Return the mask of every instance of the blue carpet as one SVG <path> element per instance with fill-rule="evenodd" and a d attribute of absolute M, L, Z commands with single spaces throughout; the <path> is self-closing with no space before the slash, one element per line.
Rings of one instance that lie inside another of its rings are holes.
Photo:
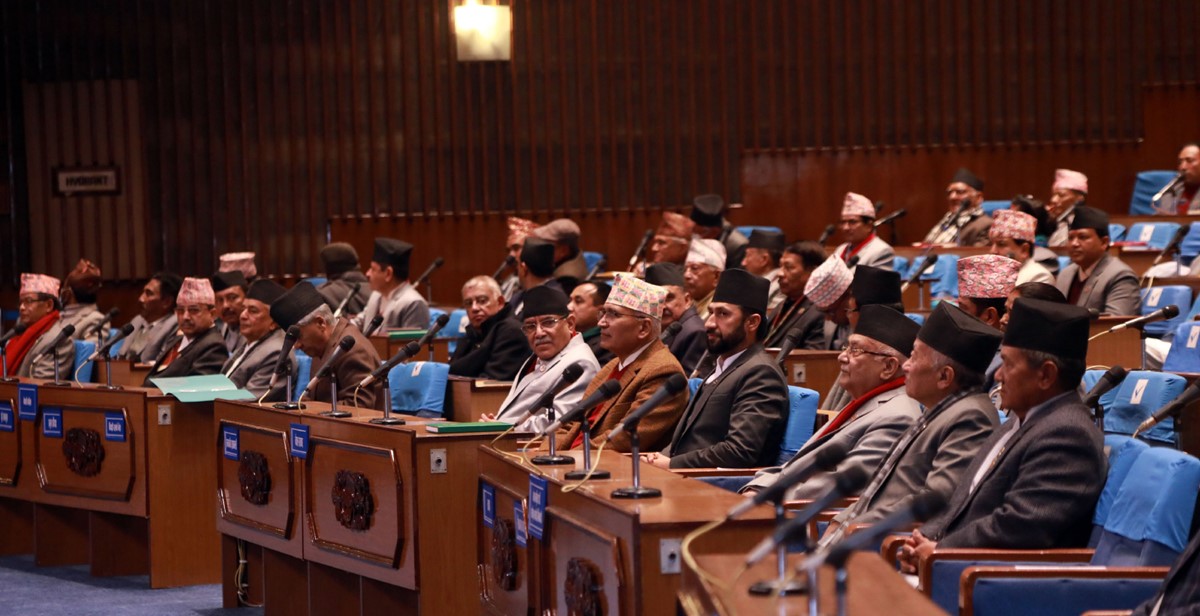
<path fill-rule="evenodd" d="M 259 616 L 264 612 L 259 608 L 221 609 L 221 589 L 219 585 L 206 585 L 154 590 L 150 589 L 148 576 L 108 577 L 91 577 L 86 566 L 36 567 L 32 555 L 0 557 L 0 588 L 3 592 L 3 612 L 14 614 L 36 614 L 40 616 L 152 615 Z"/>

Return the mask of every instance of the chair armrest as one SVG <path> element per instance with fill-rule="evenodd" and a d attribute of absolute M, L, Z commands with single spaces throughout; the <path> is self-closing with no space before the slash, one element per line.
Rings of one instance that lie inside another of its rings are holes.
<path fill-rule="evenodd" d="M 852 523 L 847 528 L 845 532 L 845 536 L 849 536 L 859 531 L 873 527 L 873 523 Z M 896 529 L 892 532 L 899 533 L 911 534 L 913 530 L 919 527 L 921 523 L 915 522 L 904 527 Z"/>
<path fill-rule="evenodd" d="M 898 559 L 901 548 L 904 546 L 907 536 L 903 535 L 889 535 L 882 540 L 880 552 L 882 557 L 889 565 L 898 570 L 899 568 L 899 563 Z"/>
<path fill-rule="evenodd" d="M 1095 550 L 1085 548 L 1034 550 L 970 548 L 938 548 L 918 564 L 918 573 L 921 589 L 929 595 L 932 584 L 932 573 L 934 562 L 946 560 L 969 561 L 999 561 L 1061 563 L 1069 563 L 1090 562 Z"/>
<path fill-rule="evenodd" d="M 1063 578 L 1095 580 L 1136 579 L 1162 580 L 1170 569 L 1166 567 L 1124 567 L 1035 565 L 1031 566 L 973 566 L 966 569 L 961 576 L 959 594 L 960 600 L 961 616 L 974 616 L 974 592 L 977 582 L 982 579 L 1014 579 Z"/>
<path fill-rule="evenodd" d="M 668 469 L 680 476 L 693 478 L 700 477 L 725 476 L 754 476 L 761 468 L 731 468 L 706 467 L 702 468 L 690 468 Z"/>

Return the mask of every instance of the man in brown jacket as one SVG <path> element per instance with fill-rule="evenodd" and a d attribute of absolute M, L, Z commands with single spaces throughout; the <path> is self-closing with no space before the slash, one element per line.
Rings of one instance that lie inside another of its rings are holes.
<path fill-rule="evenodd" d="M 584 395 L 588 396 L 607 380 L 618 380 L 622 388 L 617 396 L 591 410 L 588 416 L 592 426 L 592 442 L 597 446 L 605 439 L 607 432 L 621 423 L 624 418 L 654 394 L 668 378 L 683 371 L 678 361 L 660 340 L 662 303 L 666 295 L 666 290 L 629 275 L 619 275 L 602 310 L 599 325 L 601 329 L 601 346 L 617 356 L 603 367 L 589 385 Z M 688 396 L 685 390 L 641 419 L 638 429 L 642 451 L 657 451 L 668 445 L 677 422 L 687 403 Z M 567 426 L 558 436 L 559 449 L 582 447 L 581 425 L 577 421 Z M 631 452 L 631 441 L 628 433 L 623 432 L 611 441 L 611 448 L 621 452 Z"/>

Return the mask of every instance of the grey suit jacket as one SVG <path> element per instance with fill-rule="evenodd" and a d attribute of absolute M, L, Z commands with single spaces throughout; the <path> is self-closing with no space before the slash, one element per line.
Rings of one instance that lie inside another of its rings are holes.
<path fill-rule="evenodd" d="M 521 367 L 515 380 L 496 414 L 496 420 L 513 422 L 530 410 L 540 397 L 558 383 L 563 372 L 567 367 L 578 362 L 583 365 L 583 373 L 577 380 L 557 395 L 553 402 L 556 418 L 560 418 L 581 400 L 584 392 L 601 367 L 589 346 L 580 335 L 576 333 L 560 353 L 548 361 L 546 370 L 526 373 L 530 363 L 536 360 L 536 356 L 532 354 Z M 544 413 L 540 413 L 519 424 L 517 431 L 541 431 L 551 423 Z"/>
<path fill-rule="evenodd" d="M 387 328 L 428 329 L 430 325 L 430 314 L 428 305 L 424 297 L 410 284 L 406 282 L 394 290 L 385 298 L 378 292 L 372 292 L 363 311 L 355 318 L 354 322 L 361 330 L 379 313 L 385 317 L 380 331 Z"/>
<path fill-rule="evenodd" d="M 920 420 L 908 430 L 919 432 L 900 450 L 899 443 L 890 451 L 879 469 L 881 474 L 894 458 L 896 462 L 886 477 L 873 477 L 871 483 L 882 479 L 882 483 L 869 501 L 861 500 L 854 506 L 842 512 L 833 519 L 840 524 L 852 518 L 854 522 L 874 522 L 886 515 L 906 506 L 917 493 L 927 490 L 936 492 L 947 500 L 963 478 L 963 473 L 976 456 L 980 448 L 1000 424 L 998 414 L 986 393 L 978 392 L 962 398 L 936 412 L 921 429 Z"/>
<path fill-rule="evenodd" d="M 782 372 L 760 344 L 753 344 L 711 383 L 704 383 L 689 403 L 675 429 L 671 443 L 664 452 L 671 457 L 670 468 L 721 467 L 733 468 L 761 466 L 776 463 L 788 416 L 788 391 Z"/>
<path fill-rule="evenodd" d="M 54 379 L 55 354 L 50 344 L 66 326 L 60 318 L 54 325 L 41 336 L 37 340 L 25 355 L 15 376 L 41 379 Z M 57 346 L 57 357 L 60 379 L 68 381 L 73 380 L 75 353 L 74 338 L 68 337 Z M 38 358 L 35 364 L 34 358 Z"/>
<path fill-rule="evenodd" d="M 76 340 L 85 340 L 98 343 L 99 333 L 97 327 L 104 319 L 105 315 L 98 310 L 95 304 L 76 304 L 71 306 L 65 306 L 60 313 L 60 321 L 63 325 L 70 324 L 74 325 L 76 329 L 72 337 Z M 105 338 L 108 338 L 108 332 L 105 330 Z"/>
<path fill-rule="evenodd" d="M 945 547 L 983 547 L 1005 549 L 1035 549 L 1081 547 L 1088 542 L 1094 509 L 1106 478 L 1107 464 L 1103 449 L 1103 436 L 1076 392 L 1072 391 L 1052 401 L 1026 418 L 972 492 L 971 483 L 993 446 L 1005 433 L 1014 429 L 1012 420 L 997 432 L 979 449 L 980 453 L 962 475 L 946 509 L 925 524 L 921 532 Z"/>
<path fill-rule="evenodd" d="M 240 388 L 246 389 L 258 397 L 267 391 L 269 384 L 283 345 L 285 334 L 282 330 L 277 328 L 264 338 L 256 343 L 247 343 L 249 349 L 231 373 L 230 370 L 238 360 L 241 352 L 230 357 L 222 367 L 221 372 L 226 375 Z"/>
<path fill-rule="evenodd" d="M 1083 285 L 1077 304 L 1083 307 L 1098 310 L 1102 313 L 1116 315 L 1139 315 L 1141 306 L 1141 299 L 1138 279 L 1130 267 L 1120 260 L 1110 255 L 1104 255 Z M 1078 275 L 1079 266 L 1072 262 L 1057 275 L 1056 286 L 1065 296 L 1069 296 L 1071 284 Z"/>
<path fill-rule="evenodd" d="M 894 263 L 895 253 L 893 247 L 877 236 L 875 236 L 860 249 L 854 256 L 858 258 L 857 264 L 870 266 L 888 270 L 894 270 Z M 836 248 L 833 254 L 841 258 L 850 247 L 848 243 L 843 243 Z"/>
<path fill-rule="evenodd" d="M 818 452 L 834 443 L 839 443 L 847 449 L 848 455 L 832 473 L 819 473 L 789 492 L 788 499 L 812 498 L 825 492 L 833 482 L 836 474 L 856 466 L 868 476 L 872 474 L 899 437 L 921 415 L 918 403 L 907 396 L 903 386 L 877 395 L 863 404 L 851 419 L 833 433 L 820 436 L 816 433 L 784 467 L 763 469 L 744 489 L 761 489 L 773 483 L 780 473 L 798 464 L 808 464 Z"/>
<path fill-rule="evenodd" d="M 335 279 L 330 279 L 316 288 L 332 311 L 336 310 L 352 291 L 354 283 L 358 283 L 358 290 L 346 303 L 341 316 L 352 316 L 361 313 L 364 309 L 372 293 L 367 278 L 360 271 L 354 270 L 344 273 Z"/>
<path fill-rule="evenodd" d="M 795 300 L 786 300 L 770 315 L 769 332 L 763 346 L 770 348 L 777 348 L 781 346 L 788 333 L 797 328 L 804 332 L 796 348 L 808 350 L 823 350 L 825 346 L 824 323 L 824 313 L 814 306 L 808 298 L 803 298 L 795 309 L 789 311 Z"/>
<path fill-rule="evenodd" d="M 153 363 L 158 357 L 167 341 L 175 336 L 178 331 L 178 323 L 177 318 L 172 312 L 151 325 L 140 315 L 135 316 L 131 321 L 135 326 L 135 331 L 124 342 L 120 350 L 120 356 L 141 363 Z"/>

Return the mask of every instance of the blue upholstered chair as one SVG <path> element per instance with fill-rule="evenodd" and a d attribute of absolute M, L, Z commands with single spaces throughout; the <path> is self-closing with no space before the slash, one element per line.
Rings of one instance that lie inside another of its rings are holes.
<path fill-rule="evenodd" d="M 985 213 L 990 216 L 993 216 L 996 211 L 1011 208 L 1011 201 L 1005 200 L 988 200 L 982 202 L 981 206 Z"/>
<path fill-rule="evenodd" d="M 583 253 L 587 270 L 589 272 L 600 262 L 606 259 L 604 253 L 585 251 Z"/>
<path fill-rule="evenodd" d="M 900 276 L 902 280 L 906 278 L 910 270 L 909 267 L 909 261 L 907 257 L 895 256 L 893 260 L 893 265 L 894 269 Z"/>
<path fill-rule="evenodd" d="M 294 384 L 293 389 L 293 394 L 290 401 L 295 402 L 302 393 L 300 389 L 303 385 L 307 384 L 311 377 L 312 362 L 312 358 L 298 348 L 294 349 L 294 356 L 296 360 L 296 373 L 293 379 Z"/>
<path fill-rule="evenodd" d="M 930 282 L 930 296 L 934 298 L 958 298 L 958 283 L 957 264 L 959 256 L 951 254 L 939 254 L 937 261 L 931 269 L 922 274 L 921 280 Z M 919 256 L 913 259 L 909 272 L 916 271 L 924 261 L 925 257 Z"/>
<path fill-rule="evenodd" d="M 1184 285 L 1164 285 L 1141 289 L 1142 300 L 1141 315 L 1147 315 L 1168 305 L 1176 305 L 1179 309 L 1179 314 L 1174 318 L 1146 324 L 1143 330 L 1149 335 L 1155 337 L 1161 337 L 1166 333 L 1172 331 L 1187 318 L 1187 314 L 1193 302 L 1191 287 Z"/>
<path fill-rule="evenodd" d="M 1132 242 L 1144 242 L 1148 247 L 1160 250 L 1166 246 L 1180 227 L 1179 223 L 1169 222 L 1137 222 L 1130 227 L 1125 236 L 1125 241 Z"/>
<path fill-rule="evenodd" d="M 1188 320 L 1178 325 L 1171 347 L 1164 361 L 1163 370 L 1167 372 L 1176 372 L 1195 373 L 1200 372 L 1200 321 Z"/>
<path fill-rule="evenodd" d="M 768 231 L 782 233 L 782 229 L 775 226 L 758 226 L 751 225 L 747 226 L 739 226 L 734 229 L 748 238 L 753 231 L 757 229 L 764 231 Z"/>
<path fill-rule="evenodd" d="M 1152 197 L 1176 176 L 1176 171 L 1162 170 L 1150 170 L 1137 173 L 1129 210 L 1130 215 L 1138 216 L 1151 215 L 1155 214 L 1154 206 L 1151 202 Z"/>
<path fill-rule="evenodd" d="M 449 370 L 449 365 L 445 363 L 421 361 L 399 364 L 390 371 L 388 377 L 393 411 L 423 417 L 440 417 L 444 415 L 446 392 Z"/>
<path fill-rule="evenodd" d="M 465 330 L 469 322 L 465 309 L 458 308 L 453 310 L 449 314 L 449 319 L 446 325 L 437 335 L 437 339 L 449 339 L 448 349 L 453 354 L 458 340 L 465 337 Z"/>
<path fill-rule="evenodd" d="M 1109 226 L 1110 241 L 1115 242 L 1124 240 L 1127 232 L 1126 226 L 1118 223 L 1110 223 Z"/>
<path fill-rule="evenodd" d="M 907 317 L 919 325 L 923 325 L 925 322 L 925 315 L 917 313 L 905 313 Z"/>
<path fill-rule="evenodd" d="M 1188 231 L 1185 235 L 1180 245 L 1180 255 L 1181 259 L 1184 264 L 1190 264 L 1200 253 L 1200 223 L 1194 222 L 1189 225 Z"/>
<path fill-rule="evenodd" d="M 1085 392 L 1090 391 L 1106 372 L 1106 370 L 1093 369 L 1095 370 L 1087 370 L 1084 375 L 1082 381 L 1082 387 Z M 1111 389 L 1101 397 L 1099 402 L 1104 409 L 1111 408 L 1115 400 L 1117 393 L 1117 388 Z"/>
<path fill-rule="evenodd" d="M 704 379 L 697 377 L 688 379 L 689 399 L 695 396 L 698 390 Z"/>
<path fill-rule="evenodd" d="M 788 386 L 789 394 L 789 414 L 784 436 L 780 446 L 778 464 L 786 464 L 813 434 L 820 394 L 814 390 L 795 386 Z"/>
<path fill-rule="evenodd" d="M 304 278 L 299 282 L 306 282 L 310 284 L 315 287 L 318 287 L 328 281 L 326 277 L 310 277 L 308 278 Z"/>
<path fill-rule="evenodd" d="M 73 375 L 73 379 L 79 382 L 90 382 L 93 380 L 94 368 L 94 362 L 86 360 L 96 351 L 96 343 L 89 341 L 80 341 L 76 340 L 74 344 L 75 356 L 74 363 L 72 367 Z M 61 375 L 65 378 L 68 375 Z"/>
<path fill-rule="evenodd" d="M 1135 370 L 1130 372 L 1117 390 L 1117 394 L 1111 407 L 1106 409 L 1104 427 L 1106 433 L 1123 434 L 1132 434 L 1143 421 L 1180 394 L 1186 386 L 1186 380 L 1181 376 L 1160 372 Z M 1148 440 L 1174 445 L 1176 441 L 1173 420 L 1168 418 L 1139 436 Z"/>

